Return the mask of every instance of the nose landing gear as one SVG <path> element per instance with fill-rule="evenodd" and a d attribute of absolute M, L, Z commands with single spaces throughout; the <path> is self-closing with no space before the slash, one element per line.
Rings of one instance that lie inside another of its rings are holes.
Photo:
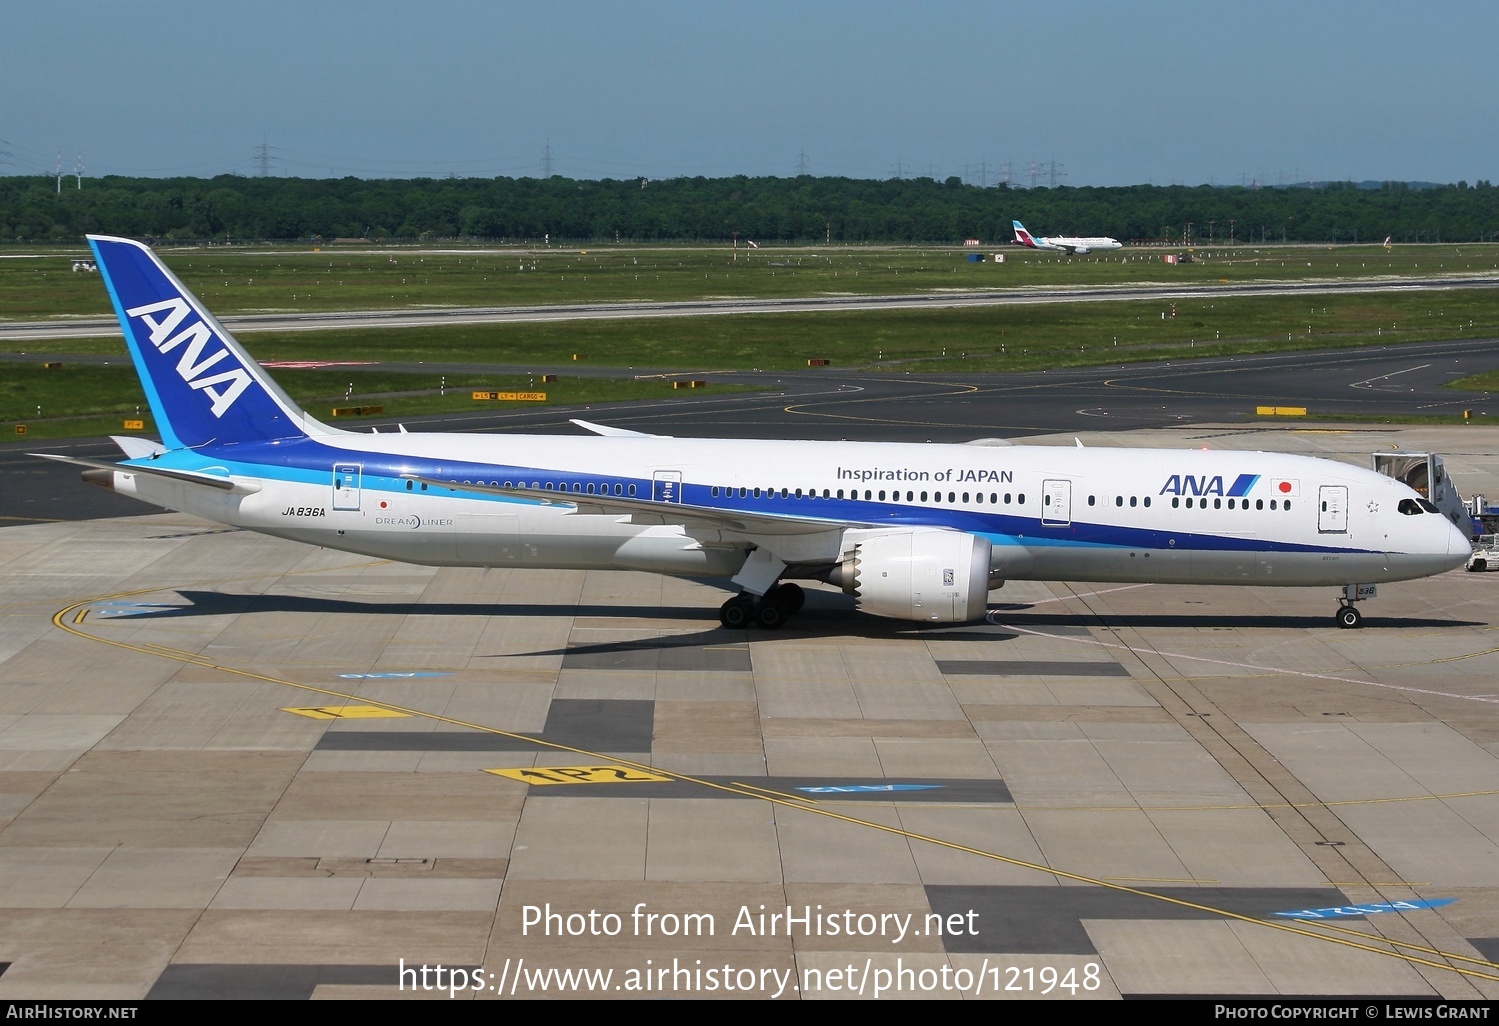
<path fill-rule="evenodd" d="M 1340 606 L 1336 614 L 1336 621 L 1339 628 L 1352 629 L 1361 627 L 1362 616 L 1356 605 L 1360 600 L 1376 597 L 1376 585 L 1365 585 L 1351 584 L 1345 586 L 1339 600 Z"/>
<path fill-rule="evenodd" d="M 780 627 L 801 608 L 805 600 L 803 589 L 797 585 L 787 583 L 774 586 L 762 596 L 757 597 L 747 592 L 742 592 L 726 601 L 720 608 L 720 623 L 728 629 L 744 629 L 754 622 L 765 629 L 775 629 Z"/>

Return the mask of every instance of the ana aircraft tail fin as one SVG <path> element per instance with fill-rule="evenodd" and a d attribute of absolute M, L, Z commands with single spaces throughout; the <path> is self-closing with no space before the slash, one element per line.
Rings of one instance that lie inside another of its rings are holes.
<path fill-rule="evenodd" d="M 198 447 L 211 443 L 232 443 L 342 433 L 313 419 L 296 405 L 146 245 L 129 239 L 88 236 L 132 358 L 166 448 Z"/>

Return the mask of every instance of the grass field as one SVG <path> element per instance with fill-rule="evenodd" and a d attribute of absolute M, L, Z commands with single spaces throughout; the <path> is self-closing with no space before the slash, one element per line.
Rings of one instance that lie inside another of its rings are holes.
<path fill-rule="evenodd" d="M 1320 297 L 1230 297 L 1179 302 L 1141 301 L 877 311 L 772 314 L 341 330 L 243 333 L 239 339 L 260 360 L 335 360 L 553 366 L 570 364 L 574 353 L 593 366 L 680 371 L 805 369 L 807 359 L 829 359 L 841 370 L 867 366 L 938 372 L 994 372 L 1232 352 L 1256 352 L 1444 338 L 1491 337 L 1499 333 L 1499 290 L 1474 289 L 1424 293 L 1391 293 Z M 121 339 L 0 342 L 0 351 L 125 357 Z"/>
<path fill-rule="evenodd" d="M 243 334 L 239 338 L 258 360 L 346 360 L 530 368 L 567 367 L 579 353 L 585 366 L 678 372 L 805 370 L 810 358 L 841 370 L 981 374 L 1157 359 L 1499 335 L 1499 289 L 1454 289 L 1324 297 L 1222 297 L 1175 303 L 1143 300 L 950 309 L 822 312 Z M 915 292 L 992 285 L 1056 285 L 1493 272 L 1499 246 L 1242 247 L 1232 250 L 1201 248 L 1197 263 L 1169 267 L 1156 251 L 1068 258 L 1004 248 L 1005 264 L 972 264 L 956 249 L 803 249 L 616 248 L 567 252 L 393 250 L 268 253 L 254 248 L 164 252 L 183 280 L 218 313 L 619 300 Z M 119 430 L 119 417 L 131 415 L 142 399 L 126 367 L 79 366 L 44 372 L 32 364 L 0 364 L 0 433 L 23 419 L 38 438 Z M 380 404 L 402 416 L 471 405 L 470 387 L 528 391 L 527 378 L 484 374 L 448 378 L 462 400 L 433 394 L 437 374 L 404 374 L 350 367 L 331 371 L 274 371 L 278 380 L 316 415 L 336 398 L 345 405 Z M 0 259 L 0 317 L 108 315 L 101 283 L 96 275 L 66 269 L 71 257 L 58 254 Z M 558 403 L 621 401 L 669 391 L 669 383 L 566 378 L 550 391 Z M 119 338 L 0 343 L 0 351 L 55 357 L 87 355 L 126 358 Z"/>
<path fill-rule="evenodd" d="M 408 416 L 522 405 L 505 401 L 475 401 L 472 391 L 545 392 L 548 405 L 571 405 L 669 398 L 675 394 L 670 381 L 559 377 L 557 381 L 543 383 L 537 376 L 488 374 L 447 375 L 445 388 L 440 374 L 407 374 L 367 371 L 281 369 L 272 373 L 280 385 L 313 415 L 323 420 L 344 423 L 331 415 L 334 408 L 381 405 L 385 416 Z M 55 369 L 25 364 L 5 364 L 0 375 L 0 437 L 14 438 L 17 423 L 26 425 L 26 437 L 42 439 L 109 434 L 141 434 L 154 437 L 155 430 L 134 370 L 124 362 L 120 366 L 66 365 Z M 139 431 L 123 429 L 124 419 L 140 419 L 145 423 Z M 716 394 L 743 390 L 732 386 L 710 386 Z"/>
<path fill-rule="evenodd" d="M 715 298 L 772 298 L 837 294 L 876 295 L 993 288 L 1150 283 L 1193 284 L 1408 275 L 1426 276 L 1499 272 L 1499 245 L 1428 245 L 1408 246 L 1320 246 L 1198 247 L 1192 264 L 1165 265 L 1161 256 L 1178 250 L 1131 248 L 1117 252 L 1070 257 L 1002 245 L 981 248 L 983 254 L 1003 253 L 1006 262 L 971 263 L 964 248 L 809 247 L 734 251 L 728 247 L 537 249 L 326 248 L 318 252 L 264 247 L 162 248 L 158 251 L 178 276 L 218 314 L 327 311 L 432 306 L 500 306 L 628 301 L 670 301 Z M 15 247 L 0 250 L 0 321 L 110 315 L 107 299 L 97 275 L 71 271 L 72 258 L 88 255 L 84 249 L 62 249 L 38 255 Z"/>

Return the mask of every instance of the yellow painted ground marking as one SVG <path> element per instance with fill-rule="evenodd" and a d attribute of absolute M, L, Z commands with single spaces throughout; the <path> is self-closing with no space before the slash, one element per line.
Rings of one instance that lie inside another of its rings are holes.
<path fill-rule="evenodd" d="M 497 768 L 483 770 L 485 772 L 514 779 L 533 785 L 599 784 L 629 782 L 670 782 L 677 778 L 644 771 L 632 766 L 618 765 L 595 765 L 570 767 L 550 766 L 535 768 Z"/>
<path fill-rule="evenodd" d="M 347 705 L 337 706 L 331 705 L 318 707 L 280 707 L 283 711 L 319 720 L 389 718 L 408 718 L 408 714 L 383 707 L 368 705 Z"/>
<path fill-rule="evenodd" d="M 73 620 L 73 624 L 81 624 L 84 620 L 89 612 L 88 608 L 84 607 L 78 611 Z"/>
<path fill-rule="evenodd" d="M 1421 947 L 1374 934 L 1338 929 L 1343 936 L 1332 936 L 1311 928 L 1321 923 L 1270 920 L 1075 873 L 835 811 L 828 808 L 795 802 L 731 785 L 720 784 L 626 760 L 616 760 L 619 766 L 643 773 L 663 773 L 671 779 L 693 783 L 712 790 L 754 798 L 779 806 L 968 854 L 1080 884 L 1091 885 L 1222 918 L 1321 941 L 1465 976 L 1499 982 L 1499 964 L 1458 954 Z M 58 610 L 51 619 L 55 627 L 80 638 L 252 679 L 336 698 L 346 702 L 366 702 L 414 716 L 526 742 L 557 751 L 567 751 L 606 762 L 598 753 L 417 709 L 387 703 L 217 663 L 196 654 L 157 645 L 144 646 L 88 634 L 65 622 L 68 614 L 85 605 L 161 589 L 142 589 L 132 592 L 101 596 L 71 604 Z M 1431 953 L 1448 961 L 1441 962 L 1404 953 L 1403 949 Z M 1482 966 L 1483 971 L 1452 963 Z"/>

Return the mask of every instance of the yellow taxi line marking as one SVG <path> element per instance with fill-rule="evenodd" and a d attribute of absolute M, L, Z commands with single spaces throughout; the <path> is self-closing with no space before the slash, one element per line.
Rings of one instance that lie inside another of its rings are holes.
<path fill-rule="evenodd" d="M 1432 951 L 1384 937 L 1343 930 L 1349 937 L 1332 936 L 1309 929 L 1298 920 L 1284 921 L 1267 920 L 1052 867 L 837 812 L 831 809 L 721 784 L 627 760 L 616 760 L 620 766 L 646 773 L 662 773 L 675 780 L 698 784 L 708 789 L 755 798 L 777 805 L 884 833 L 934 845 L 1082 884 L 1092 885 L 1223 918 L 1280 931 L 1465 976 L 1499 982 L 1499 964 L 1445 952 L 1436 953 L 1450 962 L 1439 962 L 1403 953 L 1400 949 Z M 167 658 L 252 679 L 337 698 L 347 702 L 361 702 L 444 723 L 606 761 L 604 757 L 581 748 L 535 738 L 438 714 L 279 678 L 244 669 L 220 665 L 189 652 L 179 652 Z M 121 597 L 112 595 L 67 605 L 52 616 L 54 626 L 77 637 L 145 654 L 163 655 L 172 651 L 162 646 L 147 647 L 88 634 L 66 623 L 67 614 L 88 603 Z M 1450 963 L 1465 962 L 1497 971 L 1492 974 Z M 1372 944 L 1348 938 L 1362 937 L 1377 942 Z"/>
<path fill-rule="evenodd" d="M 405 718 L 409 714 L 371 705 L 350 705 L 339 706 L 303 707 L 281 707 L 281 711 L 320 720 L 384 718 L 396 717 Z"/>
<path fill-rule="evenodd" d="M 762 795 L 769 795 L 777 798 L 801 802 L 813 805 L 822 804 L 819 800 L 746 783 L 734 780 L 733 785 L 746 791 L 758 792 Z"/>

